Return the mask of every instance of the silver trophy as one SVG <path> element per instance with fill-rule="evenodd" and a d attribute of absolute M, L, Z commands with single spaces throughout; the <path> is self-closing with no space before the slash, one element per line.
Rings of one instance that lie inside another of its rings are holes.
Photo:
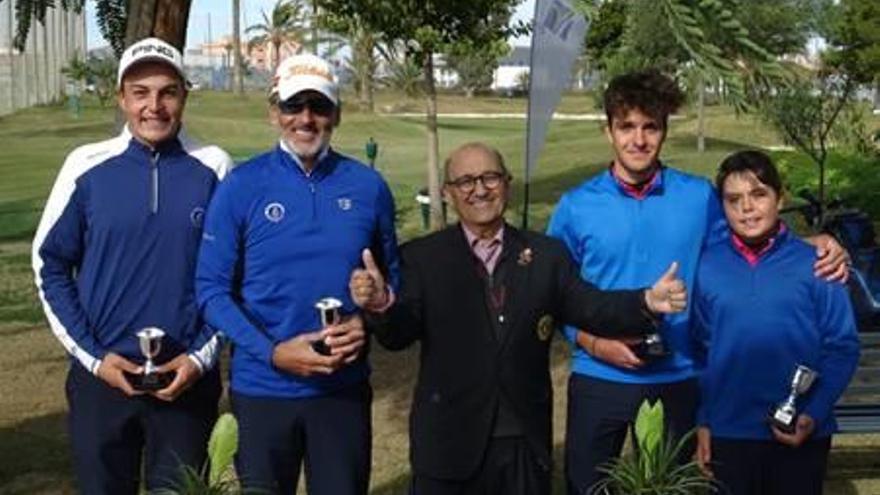
<path fill-rule="evenodd" d="M 140 330 L 136 333 L 139 343 L 140 350 L 146 359 L 142 374 L 135 375 L 129 374 L 129 380 L 135 389 L 144 391 L 157 390 L 164 388 L 173 380 L 173 373 L 157 373 L 157 367 L 153 361 L 160 353 L 162 346 L 162 340 L 165 335 L 164 331 L 156 327 L 147 327 Z"/>
<path fill-rule="evenodd" d="M 790 393 L 784 402 L 778 404 L 775 408 L 771 410 L 770 419 L 771 424 L 781 431 L 790 434 L 795 432 L 797 420 L 796 402 L 798 397 L 805 394 L 810 388 L 818 376 L 817 372 L 803 365 L 798 365 L 792 377 Z"/>
<path fill-rule="evenodd" d="M 668 356 L 670 352 L 661 334 L 655 332 L 645 336 L 643 340 L 634 346 L 633 350 L 637 357 L 643 361 L 648 362 L 652 362 Z"/>
<path fill-rule="evenodd" d="M 338 299 L 331 297 L 326 297 L 319 300 L 315 305 L 315 307 L 319 314 L 319 318 L 322 328 L 339 323 L 341 317 L 340 313 L 343 303 Z M 323 340 L 313 342 L 312 347 L 317 353 L 325 355 L 330 355 L 330 350 Z"/>

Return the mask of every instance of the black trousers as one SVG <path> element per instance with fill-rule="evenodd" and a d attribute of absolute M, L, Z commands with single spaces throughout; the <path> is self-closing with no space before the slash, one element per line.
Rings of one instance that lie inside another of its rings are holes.
<path fill-rule="evenodd" d="M 207 443 L 216 418 L 221 386 L 219 373 L 216 369 L 209 372 L 173 402 L 165 402 L 148 395 L 129 397 L 109 386 L 75 362 L 68 373 L 66 391 L 69 407 L 68 423 L 74 468 L 80 493 L 91 495 L 121 495 L 138 493 L 143 462 L 147 491 L 171 487 L 178 478 L 182 464 L 200 469 L 205 462 Z"/>
<path fill-rule="evenodd" d="M 651 384 L 647 385 L 618 383 L 573 373 L 569 379 L 567 421 L 565 443 L 565 472 L 568 495 L 589 495 L 591 488 L 604 477 L 596 468 L 616 458 L 620 453 L 628 431 L 633 424 L 641 403 L 646 399 L 653 401 L 661 399 L 663 403 L 667 431 L 675 440 L 694 428 L 699 392 L 697 380 L 693 379 L 665 384 Z M 695 443 L 691 443 L 681 454 L 681 461 L 686 462 L 690 459 Z"/>
<path fill-rule="evenodd" d="M 550 470 L 540 464 L 529 447 L 524 436 L 494 438 L 490 440 L 483 460 L 477 472 L 471 478 L 464 480 L 443 480 L 418 475 L 414 476 L 410 495 L 549 495 L 551 487 L 551 475 Z"/>
<path fill-rule="evenodd" d="M 711 442 L 712 454 L 712 468 L 720 488 L 719 494 L 726 495 L 822 495 L 823 485 L 831 442 L 831 437 L 813 439 L 796 448 L 789 447 L 774 440 L 744 440 L 713 437 Z"/>
<path fill-rule="evenodd" d="M 366 382 L 329 395 L 310 398 L 290 399 L 253 397 L 233 392 L 231 396 L 232 408 L 239 425 L 239 445 L 235 463 L 237 472 L 244 488 L 272 494 L 295 494 L 300 472 L 300 465 L 304 462 L 307 490 L 310 495 L 365 495 L 368 491 L 371 454 L 371 410 L 372 390 Z"/>

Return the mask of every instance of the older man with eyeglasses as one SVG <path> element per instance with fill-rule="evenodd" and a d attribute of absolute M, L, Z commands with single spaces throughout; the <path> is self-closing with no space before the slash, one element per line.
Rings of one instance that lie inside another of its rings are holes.
<path fill-rule="evenodd" d="M 355 311 L 347 289 L 350 272 L 360 263 L 362 250 L 368 248 L 379 254 L 387 275 L 396 281 L 397 259 L 393 199 L 381 175 L 363 164 L 332 149 L 328 143 L 340 119 L 338 88 L 328 63 L 312 55 L 296 55 L 279 64 L 269 112 L 281 135 L 278 144 L 271 150 L 240 165 L 216 193 L 206 214 L 204 238 L 199 258 L 196 283 L 198 299 L 207 321 L 224 331 L 234 345 L 231 369 L 231 403 L 239 424 L 239 448 L 235 466 L 245 488 L 274 493 L 294 493 L 303 462 L 309 494 L 328 495 L 367 494 L 371 444 L 369 371 L 363 349 L 366 337 L 359 316 L 344 317 L 338 322 L 322 321 L 315 303 L 333 297 L 342 316 Z M 393 298 L 388 291 L 381 295 L 389 303 Z"/>
<path fill-rule="evenodd" d="M 454 150 L 446 162 L 444 194 L 457 213 L 461 223 L 404 245 L 401 250 L 402 286 L 396 301 L 389 305 L 384 278 L 368 251 L 364 253 L 364 268 L 353 271 L 350 286 L 354 302 L 366 310 L 365 319 L 381 344 L 393 350 L 403 349 L 417 340 L 421 342 L 421 362 L 411 415 L 411 462 L 414 473 L 412 493 L 420 495 L 446 494 L 467 495 L 541 495 L 550 494 L 552 390 L 549 371 L 549 343 L 558 323 L 589 322 L 613 335 L 641 335 L 653 329 L 655 314 L 680 311 L 686 306 L 686 292 L 673 267 L 648 290 L 603 292 L 582 281 L 563 244 L 542 234 L 519 230 L 505 223 L 503 214 L 508 204 L 511 178 L 498 151 L 483 143 L 468 143 Z"/>

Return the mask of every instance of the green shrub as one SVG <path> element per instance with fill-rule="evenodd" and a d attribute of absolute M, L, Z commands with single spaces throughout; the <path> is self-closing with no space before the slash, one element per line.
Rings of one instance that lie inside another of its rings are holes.
<path fill-rule="evenodd" d="M 866 212 L 874 219 L 880 218 L 880 154 L 862 154 L 833 151 L 829 155 L 826 167 L 826 195 L 828 199 L 840 198 L 849 206 L 856 207 Z M 793 195 L 804 188 L 814 193 L 818 187 L 818 175 L 815 164 L 807 157 L 800 153 L 784 152 L 775 154 L 775 161 L 782 175 L 787 188 Z"/>
<path fill-rule="evenodd" d="M 641 405 L 635 422 L 635 436 L 636 448 L 630 453 L 599 467 L 606 477 L 595 485 L 589 493 L 608 495 L 692 495 L 717 491 L 711 481 L 703 475 L 695 461 L 679 464 L 679 457 L 694 434 L 694 429 L 676 442 L 665 436 L 663 402 L 658 400 L 652 407 L 646 399 Z"/>
<path fill-rule="evenodd" d="M 160 490 L 157 495 L 227 495 L 254 494 L 261 493 L 253 490 L 242 490 L 235 476 L 232 464 L 238 445 L 238 426 L 234 417 L 228 412 L 219 417 L 213 429 L 208 445 L 208 462 L 200 469 L 196 469 L 190 466 L 181 466 L 179 477 L 172 488 Z"/>

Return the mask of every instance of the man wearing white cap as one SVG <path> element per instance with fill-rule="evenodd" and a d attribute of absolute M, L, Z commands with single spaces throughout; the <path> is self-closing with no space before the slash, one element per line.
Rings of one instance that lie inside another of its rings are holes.
<path fill-rule="evenodd" d="M 348 291 L 349 273 L 361 263 L 361 251 L 370 247 L 394 284 L 398 266 L 392 193 L 378 172 L 330 148 L 329 142 L 340 117 L 338 89 L 328 63 L 312 55 L 296 55 L 283 61 L 278 68 L 269 112 L 281 135 L 277 147 L 238 166 L 217 189 L 208 211 L 196 275 L 197 299 L 209 324 L 222 329 L 234 345 L 231 367 L 231 403 L 239 424 L 239 447 L 236 459 L 237 472 L 245 487 L 273 493 L 295 493 L 301 464 L 305 465 L 307 488 L 311 495 L 367 494 L 371 444 L 369 371 L 363 349 L 365 337 L 360 316 L 344 316 L 356 312 Z M 330 307 L 337 302 L 342 319 L 334 324 L 322 318 L 315 306 Z M 386 293 L 388 305 L 394 297 Z"/>
<path fill-rule="evenodd" d="M 183 463 L 198 469 L 204 463 L 206 443 L 217 414 L 217 401 L 221 390 L 219 375 L 214 366 L 219 345 L 217 333 L 200 320 L 194 297 L 193 279 L 205 208 L 218 181 L 233 164 L 227 154 L 215 146 L 201 146 L 190 140 L 182 130 L 181 120 L 188 92 L 180 51 L 161 40 L 149 37 L 128 47 L 121 58 L 117 82 L 117 101 L 127 123 L 119 137 L 79 147 L 68 155 L 52 189 L 33 243 L 33 270 L 48 323 L 72 359 L 66 386 L 69 408 L 69 429 L 79 490 L 87 494 L 138 494 L 142 464 L 148 492 L 174 484 Z M 150 348 L 138 335 L 162 336 Z M 146 375 L 146 353 L 159 368 Z"/>

